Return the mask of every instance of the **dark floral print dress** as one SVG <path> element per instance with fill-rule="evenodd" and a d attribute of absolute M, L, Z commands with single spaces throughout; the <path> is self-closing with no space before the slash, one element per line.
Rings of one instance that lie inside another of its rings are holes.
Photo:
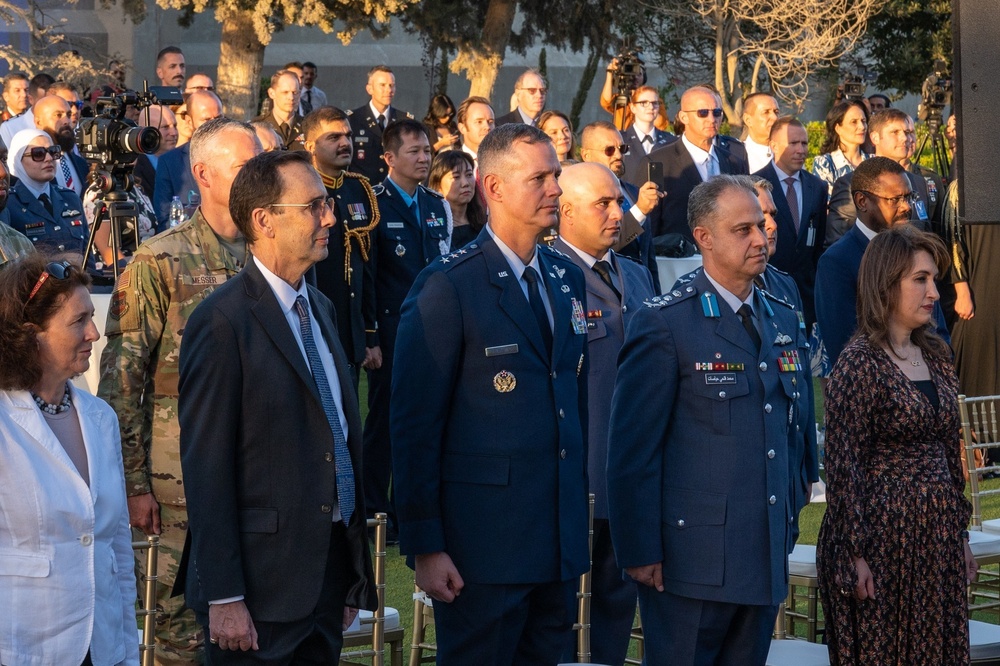
<path fill-rule="evenodd" d="M 957 401 L 957 378 L 950 362 L 925 357 L 938 398 L 938 407 L 894 364 L 887 352 L 862 338 L 853 340 L 839 357 L 828 387 L 826 411 L 826 438 L 827 510 L 821 527 L 817 549 L 818 576 L 832 666 L 947 666 L 969 663 L 964 551 L 961 531 L 967 529 L 972 507 L 963 494 L 964 482 L 960 454 L 960 424 Z M 876 598 L 858 602 L 853 593 L 857 578 L 851 555 L 864 557 L 873 575 Z"/>

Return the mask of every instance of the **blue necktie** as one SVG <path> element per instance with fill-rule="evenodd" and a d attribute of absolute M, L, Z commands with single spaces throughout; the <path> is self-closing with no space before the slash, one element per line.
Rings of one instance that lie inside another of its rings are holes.
<path fill-rule="evenodd" d="M 295 308 L 299 318 L 300 332 L 313 378 L 316 384 L 327 420 L 333 434 L 335 446 L 336 482 L 340 512 L 345 525 L 349 523 L 354 510 L 355 500 L 355 483 L 350 455 L 340 421 L 336 404 L 313 337 L 308 306 L 304 297 L 300 295 L 296 298 Z"/>
<path fill-rule="evenodd" d="M 529 295 L 528 300 L 543 338 L 548 353 L 551 357 L 552 349 L 553 337 L 548 317 L 543 303 L 541 297 L 538 284 L 539 276 L 533 267 L 529 266 L 524 269 L 523 278 L 527 283 Z"/>

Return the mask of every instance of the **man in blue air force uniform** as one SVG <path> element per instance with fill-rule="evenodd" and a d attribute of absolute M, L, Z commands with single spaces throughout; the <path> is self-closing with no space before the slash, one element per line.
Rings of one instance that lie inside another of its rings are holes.
<path fill-rule="evenodd" d="M 481 143 L 478 155 L 483 193 L 490 210 L 490 223 L 473 243 L 432 263 L 419 275 L 403 305 L 396 344 L 390 419 L 401 550 L 415 569 L 417 584 L 434 599 L 439 663 L 552 666 L 572 636 L 577 578 L 589 568 L 587 540 L 587 304 L 583 275 L 568 257 L 536 243 L 539 233 L 557 223 L 560 166 L 550 139 L 537 128 L 516 122 L 493 130 Z"/>
<path fill-rule="evenodd" d="M 788 475 L 789 427 L 793 428 L 804 340 L 794 308 L 754 287 L 754 279 L 765 270 L 767 256 L 763 214 L 751 184 L 726 174 L 696 186 L 690 198 L 688 223 L 704 258 L 704 271 L 691 282 L 651 301 L 633 316 L 622 352 L 612 408 L 608 466 L 609 518 L 618 563 L 637 583 L 648 658 L 650 664 L 764 666 L 778 605 L 787 593 L 787 554 L 793 518 Z M 663 401 L 635 408 L 636 395 L 655 395 Z"/>

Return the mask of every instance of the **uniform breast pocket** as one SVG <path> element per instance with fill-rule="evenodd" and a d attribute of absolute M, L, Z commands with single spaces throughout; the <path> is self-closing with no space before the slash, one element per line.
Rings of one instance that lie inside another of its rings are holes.
<path fill-rule="evenodd" d="M 606 337 L 608 333 L 607 325 L 600 319 L 588 319 L 587 322 L 588 343 Z"/>
<path fill-rule="evenodd" d="M 34 243 L 44 240 L 49 236 L 44 221 L 32 222 L 25 224 L 23 232 L 26 237 Z"/>
<path fill-rule="evenodd" d="M 749 394 L 749 383 L 745 374 L 739 370 L 729 372 L 708 372 L 695 376 L 692 391 L 698 400 L 697 417 L 713 434 L 727 436 L 732 434 L 735 407 L 734 401 Z"/>

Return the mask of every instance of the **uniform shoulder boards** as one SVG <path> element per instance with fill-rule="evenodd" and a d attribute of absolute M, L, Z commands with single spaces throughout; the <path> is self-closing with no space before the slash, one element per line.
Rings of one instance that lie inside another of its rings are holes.
<path fill-rule="evenodd" d="M 786 307 L 791 310 L 795 311 L 796 310 L 795 306 L 784 299 L 772 294 L 764 289 L 759 289 L 760 293 L 765 297 L 773 302 L 778 303 Z"/>
<path fill-rule="evenodd" d="M 456 265 L 469 258 L 477 254 L 481 251 L 479 244 L 474 242 L 451 253 L 438 257 L 435 261 L 440 264 L 448 266 Z"/>
<path fill-rule="evenodd" d="M 418 187 L 421 192 L 428 194 L 436 198 L 444 200 L 444 195 L 440 193 L 421 184 L 419 184 Z"/>
<path fill-rule="evenodd" d="M 697 290 L 692 286 L 682 286 L 678 285 L 678 288 L 660 296 L 656 296 L 651 299 L 644 301 L 644 306 L 652 308 L 662 308 L 677 303 L 681 302 L 697 295 Z"/>
<path fill-rule="evenodd" d="M 371 187 L 375 195 L 378 196 L 382 195 L 385 191 L 385 187 L 381 182 Z"/>

